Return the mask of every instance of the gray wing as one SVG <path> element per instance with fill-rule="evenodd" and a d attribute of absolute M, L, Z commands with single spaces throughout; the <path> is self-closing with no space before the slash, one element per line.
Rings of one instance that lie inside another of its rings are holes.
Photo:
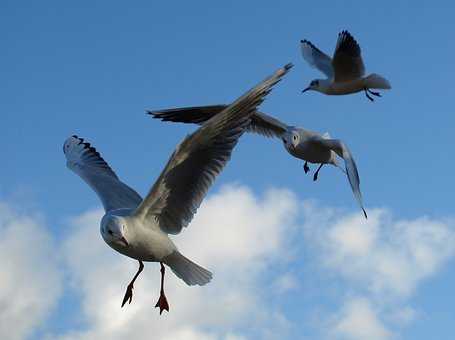
<path fill-rule="evenodd" d="M 81 177 L 98 195 L 103 205 L 106 212 L 121 208 L 135 208 L 141 203 L 142 199 L 138 193 L 122 182 L 119 179 L 115 173 L 96 150 L 96 149 L 82 139 L 74 135 L 70 137 L 64 142 L 63 151 L 67 160 L 67 167 Z"/>
<path fill-rule="evenodd" d="M 138 218 L 149 219 L 155 219 L 162 230 L 167 233 L 176 234 L 180 232 L 182 228 L 188 225 L 211 185 L 230 159 L 232 151 L 240 137 L 250 123 L 251 116 L 262 102 L 275 84 L 288 72 L 292 65 L 288 64 L 256 86 L 219 113 L 207 121 L 197 130 L 192 134 L 186 137 L 176 149 L 159 177 L 144 200 L 136 210 L 135 214 Z"/>
<path fill-rule="evenodd" d="M 309 41 L 307 40 L 301 40 L 301 50 L 303 57 L 312 67 L 316 68 L 327 76 L 327 78 L 332 79 L 334 76 L 334 72 L 332 64 L 332 59 L 327 55 L 320 50 Z"/>
<path fill-rule="evenodd" d="M 319 143 L 320 145 L 330 149 L 334 151 L 337 155 L 344 159 L 346 168 L 346 172 L 350 185 L 355 197 L 359 204 L 366 218 L 367 218 L 366 212 L 363 206 L 362 195 L 360 189 L 360 181 L 356 164 L 349 149 L 342 141 L 335 139 L 325 139 L 321 137 L 319 138 L 313 138 L 315 143 Z"/>
<path fill-rule="evenodd" d="M 225 105 L 211 105 L 209 106 L 187 107 L 159 110 L 154 111 L 148 110 L 146 111 L 154 118 L 162 121 L 188 123 L 193 123 L 201 125 L 208 120 L 228 107 Z M 257 111 L 251 116 L 251 121 L 246 130 L 255 133 L 268 137 L 275 137 L 280 138 L 282 134 L 286 131 L 286 125 L 277 119 L 264 113 Z"/>
<path fill-rule="evenodd" d="M 361 55 L 361 49 L 357 42 L 348 31 L 342 31 L 338 36 L 337 44 L 335 50 L 332 62 L 335 75 L 334 78 L 335 82 L 344 82 L 354 80 L 362 77 L 365 73 L 365 69 Z"/>

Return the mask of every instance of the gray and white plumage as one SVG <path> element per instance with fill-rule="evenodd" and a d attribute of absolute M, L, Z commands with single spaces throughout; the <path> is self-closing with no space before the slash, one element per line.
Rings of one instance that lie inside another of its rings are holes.
<path fill-rule="evenodd" d="M 336 82 L 343 82 L 359 78 L 364 75 L 365 70 L 361 54 L 361 50 L 358 43 L 348 31 L 343 31 L 339 33 L 333 57 L 331 58 L 319 49 L 312 43 L 306 39 L 301 41 L 301 47 L 302 55 L 307 62 L 312 66 L 316 68 L 326 75 L 328 79 L 332 79 Z"/>
<path fill-rule="evenodd" d="M 330 95 L 340 95 L 354 93 L 364 90 L 370 100 L 373 100 L 369 94 L 380 96 L 378 92 L 369 91 L 369 89 L 391 89 L 390 83 L 383 77 L 374 73 L 365 78 L 365 68 L 361 53 L 360 46 L 354 38 L 348 31 L 344 30 L 338 34 L 337 44 L 332 58 L 323 52 L 307 39 L 301 40 L 300 45 L 303 58 L 313 67 L 317 69 L 326 75 L 327 79 L 314 79 L 304 91 L 313 90 Z"/>
<path fill-rule="evenodd" d="M 250 125 L 247 129 L 247 131 L 260 134 L 269 137 L 281 138 L 288 152 L 295 157 L 312 163 L 327 164 L 331 164 L 340 168 L 336 160 L 336 154 L 345 160 L 346 167 L 346 173 L 353 192 L 362 209 L 366 215 L 362 202 L 360 190 L 360 182 L 355 162 L 350 151 L 346 145 L 341 141 L 332 139 L 326 134 L 322 135 L 318 133 L 302 128 L 287 125 L 270 115 L 256 111 L 252 117 Z M 152 118 L 173 122 L 202 124 L 220 111 L 225 105 L 211 105 L 209 106 L 187 107 L 159 110 L 151 110 L 147 112 L 154 117 Z M 291 147 L 293 133 L 298 134 L 300 143 L 297 147 Z"/>
<path fill-rule="evenodd" d="M 191 221 L 212 183 L 230 159 L 232 152 L 240 137 L 250 123 L 251 117 L 273 87 L 288 72 L 292 65 L 288 64 L 263 81 L 208 120 L 198 129 L 183 140 L 172 154 L 167 164 L 143 201 L 135 191 L 122 182 L 98 152 L 81 138 L 72 135 L 65 142 L 63 148 L 68 167 L 88 183 L 100 197 L 106 212 L 101 221 L 100 228 L 103 238 L 110 247 L 125 255 L 141 261 L 163 262 L 169 266 L 175 274 L 189 285 L 203 285 L 210 281 L 212 274 L 183 256 L 168 236 L 168 234 L 177 234 Z"/>
<path fill-rule="evenodd" d="M 84 139 L 74 135 L 66 140 L 63 147 L 64 153 L 67 159 L 67 167 L 81 177 L 97 194 L 101 201 L 106 212 L 122 208 L 127 208 L 134 209 L 141 203 L 142 199 L 138 193 L 120 180 L 113 170 L 90 143 L 84 141 Z"/>
<path fill-rule="evenodd" d="M 147 110 L 148 115 L 149 113 L 154 118 L 169 122 L 194 123 L 200 125 L 227 107 L 227 105 L 218 104 L 218 105 L 187 107 L 159 110 Z M 246 131 L 256 133 L 268 137 L 280 137 L 286 130 L 287 126 L 277 119 L 262 112 L 256 111 L 251 117 L 251 123 L 247 126 Z"/>
<path fill-rule="evenodd" d="M 306 40 L 301 40 L 301 49 L 302 55 L 307 62 L 313 67 L 317 69 L 326 75 L 328 79 L 332 79 L 334 77 L 334 73 L 331 56 L 330 57 L 319 49 L 313 44 L 309 41 L 305 39 Z"/>
<path fill-rule="evenodd" d="M 363 206 L 362 197 L 360 189 L 360 181 L 356 164 L 352 155 L 345 143 L 337 139 L 331 139 L 328 134 L 321 135 L 319 133 L 298 127 L 289 127 L 287 131 L 282 137 L 283 142 L 286 149 L 289 153 L 296 157 L 311 163 L 326 164 L 330 164 L 343 169 L 339 166 L 336 155 L 342 158 L 345 163 L 345 171 L 353 193 L 367 219 L 367 215 Z"/>

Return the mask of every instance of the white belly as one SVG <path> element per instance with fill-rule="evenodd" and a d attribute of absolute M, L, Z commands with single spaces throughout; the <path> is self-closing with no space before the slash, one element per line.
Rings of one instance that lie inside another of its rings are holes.
<path fill-rule="evenodd" d="M 355 93 L 362 91 L 365 87 L 365 83 L 364 78 L 360 78 L 355 80 L 346 82 L 332 83 L 329 90 L 327 94 L 336 95 L 341 95 Z"/>
<path fill-rule="evenodd" d="M 314 144 L 315 143 L 300 143 L 296 149 L 290 149 L 289 152 L 294 156 L 300 159 L 307 161 L 311 163 L 328 163 L 331 158 L 331 150 Z"/>
<path fill-rule="evenodd" d="M 109 246 L 122 254 L 137 260 L 152 262 L 159 262 L 163 260 L 163 258 L 174 252 L 177 248 L 167 234 L 161 231 L 160 227 L 138 225 L 133 223 L 128 225 L 128 231 L 126 237 L 129 244 L 128 246 L 116 243 L 108 243 Z"/>

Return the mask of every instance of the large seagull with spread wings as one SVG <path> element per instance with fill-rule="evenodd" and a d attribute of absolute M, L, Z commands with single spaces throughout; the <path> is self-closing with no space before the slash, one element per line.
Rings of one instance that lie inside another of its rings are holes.
<path fill-rule="evenodd" d="M 144 267 L 143 262 L 159 262 L 161 266 L 161 287 L 160 296 L 156 306 L 160 308 L 160 315 L 164 309 L 169 311 L 169 305 L 164 292 L 165 264 L 181 279 L 188 285 L 205 285 L 212 279 L 212 273 L 196 264 L 181 254 L 168 235 L 178 233 L 189 224 L 214 180 L 230 159 L 232 151 L 241 136 L 250 124 L 252 116 L 275 84 L 288 72 L 292 65 L 288 63 L 203 124 L 200 128 L 183 140 L 174 151 L 164 169 L 144 199 L 134 190 L 120 180 L 108 164 L 92 146 L 77 136 L 71 136 L 64 143 L 63 150 L 67 160 L 67 166 L 84 180 L 98 195 L 105 209 L 105 213 L 100 224 L 101 235 L 107 244 L 115 250 L 138 261 L 139 269 L 127 287 L 122 306 L 132 301 L 134 283 Z"/>

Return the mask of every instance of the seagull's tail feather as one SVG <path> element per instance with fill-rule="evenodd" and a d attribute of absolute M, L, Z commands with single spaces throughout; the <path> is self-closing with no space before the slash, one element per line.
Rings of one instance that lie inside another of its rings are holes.
<path fill-rule="evenodd" d="M 201 286 L 207 284 L 212 278 L 212 274 L 211 272 L 196 264 L 187 258 L 177 251 L 176 251 L 166 257 L 165 257 L 163 262 L 169 266 L 176 276 L 183 280 L 187 285 L 199 285 Z"/>
<path fill-rule="evenodd" d="M 391 86 L 389 81 L 383 77 L 377 74 L 373 73 L 374 74 L 371 74 L 365 78 L 365 85 L 367 88 L 378 89 L 391 89 Z"/>

